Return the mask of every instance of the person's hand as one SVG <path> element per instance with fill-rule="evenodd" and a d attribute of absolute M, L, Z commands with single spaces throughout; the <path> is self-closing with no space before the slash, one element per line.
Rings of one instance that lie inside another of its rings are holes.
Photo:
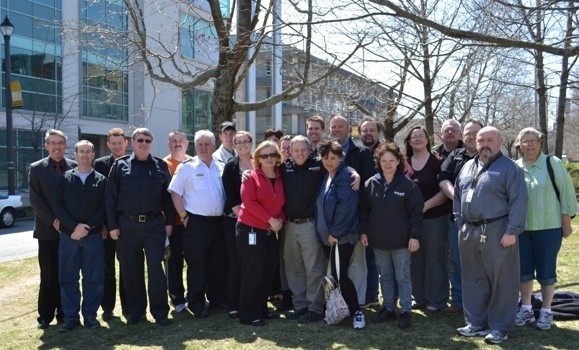
<path fill-rule="evenodd" d="M 101 229 L 101 235 L 103 239 L 103 240 L 107 238 L 109 235 L 108 229 L 107 229 L 106 225 L 103 224 L 103 225 Z"/>
<path fill-rule="evenodd" d="M 361 178 L 359 174 L 357 172 L 353 172 L 351 176 L 352 181 L 351 186 L 351 187 L 354 191 L 358 191 L 358 190 L 360 187 Z"/>
<path fill-rule="evenodd" d="M 172 233 L 173 227 L 173 225 L 165 225 L 165 233 L 167 237 L 170 237 Z M 187 221 L 186 219 L 185 221 Z"/>
<path fill-rule="evenodd" d="M 56 231 L 60 231 L 60 223 L 59 219 L 55 219 L 53 222 L 52 226 L 54 227 Z"/>
<path fill-rule="evenodd" d="M 271 230 L 275 231 L 276 233 L 280 231 L 282 229 L 283 225 L 283 221 L 276 218 L 271 217 L 268 221 Z"/>
<path fill-rule="evenodd" d="M 508 234 L 504 233 L 506 234 L 503 234 L 500 244 L 505 248 L 507 248 L 515 244 L 517 239 L 516 235 L 512 235 Z"/>
<path fill-rule="evenodd" d="M 248 178 L 249 180 L 249 178 L 251 174 L 251 170 L 246 170 L 242 172 L 242 179 L 241 177 L 242 183 L 246 181 Z"/>
<path fill-rule="evenodd" d="M 566 215 L 562 215 L 562 227 L 563 237 L 566 238 L 570 236 L 573 231 L 572 225 L 571 224 L 571 220 L 570 216 Z"/>
<path fill-rule="evenodd" d="M 365 247 L 368 246 L 368 242 L 367 235 L 365 234 L 361 234 L 360 239 L 361 244 Z"/>
<path fill-rule="evenodd" d="M 334 237 L 331 235 L 329 235 L 328 240 L 329 245 L 332 246 L 333 246 L 333 245 L 338 243 L 338 240 Z"/>
<path fill-rule="evenodd" d="M 411 253 L 419 250 L 420 246 L 419 240 L 410 238 L 412 239 L 409 240 L 408 249 Z"/>
<path fill-rule="evenodd" d="M 110 237 L 114 240 L 118 240 L 120 235 L 120 230 L 118 229 L 114 229 L 116 230 L 111 230 L 109 233 Z"/>

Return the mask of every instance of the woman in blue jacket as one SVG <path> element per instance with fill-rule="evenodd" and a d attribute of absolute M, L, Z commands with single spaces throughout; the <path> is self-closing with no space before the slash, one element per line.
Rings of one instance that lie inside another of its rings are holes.
<path fill-rule="evenodd" d="M 331 264 L 333 277 L 338 281 L 335 263 L 335 249 L 329 249 L 334 245 L 339 245 L 340 287 L 344 299 L 348 305 L 350 313 L 353 317 L 353 329 L 361 329 L 365 327 L 365 320 L 358 303 L 357 292 L 355 287 L 347 273 L 354 247 L 359 238 L 358 226 L 359 222 L 358 211 L 359 196 L 357 191 L 353 190 L 351 186 L 351 178 L 354 171 L 344 163 L 343 158 L 342 148 L 337 141 L 327 140 L 320 143 L 318 150 L 325 168 L 329 172 L 325 175 L 316 204 L 316 228 L 318 236 L 323 244 L 323 249 Z"/>
<path fill-rule="evenodd" d="M 399 328 L 408 328 L 410 324 L 410 314 L 412 299 L 411 264 L 411 254 L 420 248 L 419 240 L 422 230 L 422 214 L 424 203 L 420 190 L 412 181 L 404 175 L 404 161 L 403 156 L 398 147 L 393 143 L 384 143 L 375 152 L 375 160 L 378 173 L 366 181 L 362 195 L 360 207 L 360 228 L 362 244 L 368 245 L 374 249 L 384 303 L 383 307 L 373 321 L 379 323 L 395 319 L 395 280 L 398 287 L 398 293 L 400 300 L 400 313 L 398 321 Z"/>

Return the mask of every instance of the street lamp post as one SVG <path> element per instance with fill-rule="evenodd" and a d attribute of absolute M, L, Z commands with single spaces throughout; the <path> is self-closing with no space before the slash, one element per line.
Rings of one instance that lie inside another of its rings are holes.
<path fill-rule="evenodd" d="M 15 28 L 6 15 L 4 20 L 0 25 L 0 31 L 4 38 L 5 58 L 5 63 L 4 67 L 5 71 L 5 97 L 6 103 L 5 107 L 6 119 L 6 134 L 7 156 L 8 195 L 15 195 L 15 169 L 14 156 L 13 133 L 12 99 L 11 86 L 10 87 L 11 77 L 10 41 L 10 39 Z"/>

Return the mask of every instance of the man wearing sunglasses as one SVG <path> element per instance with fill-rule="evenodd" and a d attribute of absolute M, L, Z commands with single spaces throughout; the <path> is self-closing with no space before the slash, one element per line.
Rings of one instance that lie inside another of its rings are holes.
<path fill-rule="evenodd" d="M 132 135 L 133 154 L 118 159 L 111 168 L 106 191 L 106 213 L 110 237 L 117 241 L 117 249 L 122 275 L 122 282 L 126 292 L 129 315 L 127 324 L 136 324 L 145 319 L 145 314 L 147 305 L 144 272 L 144 259 L 146 255 L 148 278 L 148 294 L 151 312 L 157 324 L 163 326 L 169 323 L 167 316 L 169 311 L 167 299 L 166 278 L 162 268 L 165 246 L 165 237 L 171 235 L 175 216 L 170 195 L 167 191 L 170 180 L 170 174 L 166 163 L 161 159 L 150 154 L 153 135 L 147 128 L 136 128 Z"/>

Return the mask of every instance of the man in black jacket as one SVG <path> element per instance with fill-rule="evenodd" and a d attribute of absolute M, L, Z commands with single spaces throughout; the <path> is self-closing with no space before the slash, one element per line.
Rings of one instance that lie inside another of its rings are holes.
<path fill-rule="evenodd" d="M 62 174 L 76 166 L 76 162 L 65 158 L 67 136 L 62 131 L 54 129 L 49 129 L 45 136 L 45 147 L 48 152 L 49 156 L 31 164 L 29 172 L 29 200 L 35 214 L 35 224 L 33 236 L 38 240 L 38 258 L 40 270 L 40 287 L 38 297 L 38 328 L 45 329 L 49 327 L 51 321 L 56 317 L 58 321 L 63 321 L 63 316 L 60 298 L 60 290 L 58 278 L 58 266 L 59 230 L 60 222 L 56 217 L 53 210 L 53 196 L 54 186 L 58 177 Z"/>
<path fill-rule="evenodd" d="M 54 211 L 60 223 L 59 268 L 59 279 L 64 320 L 59 329 L 61 333 L 73 330 L 79 323 L 79 312 L 81 308 L 81 294 L 79 290 L 79 272 L 82 271 L 82 311 L 85 327 L 89 329 L 101 328 L 96 318 L 97 312 L 103 296 L 104 278 L 104 245 L 101 235 L 101 231 L 105 216 L 104 193 L 106 186 L 106 177 L 92 169 L 92 162 L 94 158 L 94 145 L 86 140 L 81 140 L 75 146 L 75 157 L 78 162 L 78 167 L 68 171 L 58 179 L 54 192 Z"/>
<path fill-rule="evenodd" d="M 104 266 L 105 272 L 104 292 L 101 304 L 103 312 L 102 317 L 104 321 L 110 321 L 114 316 L 114 312 L 116 301 L 116 284 L 117 286 L 116 275 L 115 259 L 116 251 L 116 241 L 110 237 L 106 222 L 102 229 L 102 234 L 104 241 Z M 126 155 L 126 149 L 128 145 L 123 129 L 117 128 L 111 128 L 108 133 L 107 146 L 112 154 L 96 159 L 94 163 L 94 170 L 107 177 L 115 160 Z M 119 291 L 122 313 L 127 314 L 126 298 L 122 282 L 119 285 Z M 122 275 L 119 275 L 119 279 L 122 280 Z"/>

